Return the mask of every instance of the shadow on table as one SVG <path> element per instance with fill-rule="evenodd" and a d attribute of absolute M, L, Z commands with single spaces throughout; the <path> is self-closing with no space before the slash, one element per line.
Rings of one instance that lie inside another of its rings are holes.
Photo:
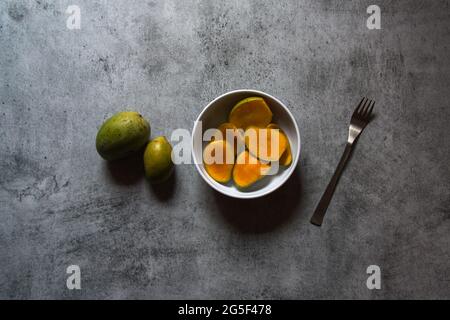
<path fill-rule="evenodd" d="M 173 193 L 174 194 L 177 177 L 176 167 L 175 165 L 173 171 L 171 175 L 166 181 L 158 183 L 152 183 L 148 182 L 154 195 L 161 201 L 166 201 L 173 197 Z"/>
<path fill-rule="evenodd" d="M 125 158 L 112 161 L 108 161 L 106 165 L 111 176 L 114 182 L 121 185 L 131 185 L 136 183 L 140 181 L 145 175 L 143 160 L 144 149 L 140 150 L 140 151 Z"/>
<path fill-rule="evenodd" d="M 289 221 L 298 210 L 302 195 L 302 188 L 299 168 L 297 168 L 287 182 L 279 189 L 268 195 L 261 198 L 251 199 L 237 199 L 226 196 L 216 191 L 214 193 L 220 213 L 224 216 L 225 220 L 241 232 L 248 233 L 264 233 L 272 231 Z"/>

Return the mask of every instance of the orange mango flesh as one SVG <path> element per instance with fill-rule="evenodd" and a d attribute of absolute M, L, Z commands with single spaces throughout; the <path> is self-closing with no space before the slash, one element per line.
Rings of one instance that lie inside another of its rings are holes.
<path fill-rule="evenodd" d="M 227 183 L 231 178 L 232 173 L 234 164 L 234 152 L 230 144 L 223 140 L 217 140 L 209 143 L 205 148 L 203 152 L 203 160 L 205 169 L 210 176 L 216 181 L 220 183 Z"/>
<path fill-rule="evenodd" d="M 284 166 L 289 166 L 292 162 L 292 154 L 290 144 L 286 134 L 287 141 L 287 145 L 286 149 L 281 156 L 279 160 L 279 163 Z M 277 129 L 281 130 L 281 129 L 277 124 L 273 123 L 270 124 L 266 127 L 268 128 Z"/>
<path fill-rule="evenodd" d="M 222 139 L 225 140 L 231 144 L 232 143 L 234 147 L 235 154 L 237 154 L 239 144 L 240 145 L 244 146 L 244 140 L 242 130 L 239 130 L 234 124 L 227 122 L 222 124 L 218 127 L 218 129 L 222 135 Z M 232 131 L 232 135 L 234 139 L 233 141 L 228 141 L 227 131 Z"/>
<path fill-rule="evenodd" d="M 284 166 L 289 166 L 292 162 L 292 154 L 291 149 L 289 144 L 288 144 L 286 149 L 284 153 L 282 155 L 279 161 L 280 164 Z"/>
<path fill-rule="evenodd" d="M 204 167 L 209 175 L 216 181 L 220 183 L 228 183 L 232 178 L 237 187 L 242 188 L 249 187 L 262 178 L 270 169 L 270 162 L 279 161 L 280 165 L 289 166 L 292 162 L 292 153 L 288 137 L 277 124 L 271 123 L 273 115 L 267 103 L 260 97 L 249 97 L 236 104 L 231 111 L 228 118 L 228 122 L 222 123 L 218 128 L 223 138 L 215 137 L 206 147 L 203 152 Z"/>
<path fill-rule="evenodd" d="M 233 124 L 238 128 L 246 130 L 245 129 L 250 126 L 265 127 L 271 122 L 273 114 L 269 107 L 263 98 L 259 97 L 250 97 L 241 101 L 233 107 L 229 115 L 229 122 Z"/>
<path fill-rule="evenodd" d="M 259 180 L 264 177 L 265 173 L 270 169 L 270 165 L 263 163 L 259 160 L 253 156 L 247 151 L 242 151 L 244 152 L 240 153 L 236 160 L 236 163 L 233 170 L 233 179 L 236 185 L 241 188 L 246 188 L 250 186 Z"/>
<path fill-rule="evenodd" d="M 278 161 L 286 149 L 288 144 L 288 140 L 285 134 L 281 130 L 273 128 L 259 128 L 251 126 L 245 132 L 245 143 L 249 151 L 260 159 L 266 161 Z M 275 145 L 271 146 L 274 141 Z"/>

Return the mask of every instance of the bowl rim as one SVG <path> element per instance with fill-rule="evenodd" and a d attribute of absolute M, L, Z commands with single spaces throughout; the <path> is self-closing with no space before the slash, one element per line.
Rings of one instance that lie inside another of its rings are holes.
<path fill-rule="evenodd" d="M 233 90 L 220 95 L 208 103 L 203 109 L 195 121 L 192 132 L 191 145 L 191 152 L 194 162 L 197 171 L 206 183 L 220 193 L 233 198 L 244 199 L 251 199 L 263 197 L 273 192 L 285 184 L 297 167 L 300 156 L 301 146 L 301 138 L 297 122 L 290 110 L 286 106 L 286 105 L 277 98 L 263 91 L 252 89 L 239 89 Z M 251 192 L 247 194 L 232 194 L 220 189 L 215 183 L 220 184 L 217 182 L 213 182 L 210 178 L 205 176 L 205 174 L 200 167 L 202 161 L 196 158 L 194 147 L 194 140 L 196 135 L 195 133 L 200 120 L 205 112 L 215 103 L 226 96 L 235 94 L 238 93 L 249 93 L 269 98 L 277 102 L 287 113 L 294 125 L 296 135 L 298 140 L 296 154 L 292 164 L 288 169 L 288 172 L 284 179 L 277 185 L 267 189 L 263 192 Z"/>

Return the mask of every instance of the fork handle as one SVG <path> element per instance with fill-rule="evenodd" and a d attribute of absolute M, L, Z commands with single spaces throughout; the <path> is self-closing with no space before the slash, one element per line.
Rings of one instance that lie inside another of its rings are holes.
<path fill-rule="evenodd" d="M 316 208 L 314 213 L 310 221 L 313 225 L 321 226 L 326 212 L 335 190 L 340 177 L 348 161 L 353 148 L 353 144 L 347 143 L 343 154 L 335 171 L 333 176 L 330 181 Z"/>

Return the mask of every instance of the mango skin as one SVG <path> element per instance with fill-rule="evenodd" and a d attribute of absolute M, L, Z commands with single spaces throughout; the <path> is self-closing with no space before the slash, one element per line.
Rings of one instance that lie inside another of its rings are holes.
<path fill-rule="evenodd" d="M 131 111 L 117 113 L 105 121 L 102 125 L 97 134 L 96 141 L 96 148 L 101 157 L 109 161 L 123 158 L 138 151 L 148 142 L 150 135 L 150 124 L 138 112 Z"/>
<path fill-rule="evenodd" d="M 148 144 L 144 153 L 144 164 L 145 172 L 146 176 L 150 182 L 155 183 L 159 183 L 163 182 L 169 178 L 173 171 L 174 165 L 171 158 L 172 151 L 172 147 L 168 141 L 165 136 L 161 136 L 154 139 Z"/>

